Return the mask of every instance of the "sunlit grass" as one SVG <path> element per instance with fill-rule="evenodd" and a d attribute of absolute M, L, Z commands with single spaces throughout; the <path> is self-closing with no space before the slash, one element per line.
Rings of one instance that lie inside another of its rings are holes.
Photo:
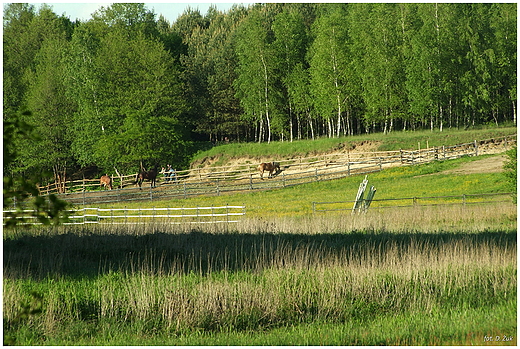
<path fill-rule="evenodd" d="M 312 213 L 312 202 L 354 201 L 360 184 L 364 177 L 363 174 L 336 180 L 316 182 L 285 188 L 266 191 L 245 192 L 213 196 L 192 197 L 185 199 L 175 199 L 160 201 L 145 201 L 118 203 L 98 206 L 110 208 L 193 207 L 206 207 L 228 205 L 246 205 L 248 217 L 259 217 L 270 218 L 275 217 L 306 216 Z M 442 196 L 507 192 L 507 184 L 503 173 L 443 174 L 445 170 L 454 169 L 463 164 L 483 158 L 470 157 L 453 160 L 441 161 L 420 165 L 391 168 L 368 175 L 369 185 L 378 188 L 374 199 L 378 200 L 427 196 Z M 451 200 L 460 203 L 460 199 Z M 392 205 L 391 201 L 383 205 Z"/>

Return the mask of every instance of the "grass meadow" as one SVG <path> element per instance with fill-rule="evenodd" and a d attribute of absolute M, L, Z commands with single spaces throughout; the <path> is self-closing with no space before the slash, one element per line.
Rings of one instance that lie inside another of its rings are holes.
<path fill-rule="evenodd" d="M 19 228 L 4 231 L 4 271 L 3 284 L 4 344 L 27 345 L 517 345 L 517 208 L 511 201 L 482 204 L 370 209 L 367 214 L 352 215 L 347 211 L 312 214 L 311 201 L 353 200 L 362 176 L 258 193 L 239 194 L 148 204 L 155 207 L 233 204 L 247 204 L 247 217 L 237 224 L 196 226 L 170 225 L 159 222 L 136 226 L 78 226 Z M 375 198 L 504 192 L 504 179 L 500 173 L 445 175 L 443 171 L 473 160 L 459 160 L 385 170 L 369 176 L 370 183 L 379 188 Z"/>

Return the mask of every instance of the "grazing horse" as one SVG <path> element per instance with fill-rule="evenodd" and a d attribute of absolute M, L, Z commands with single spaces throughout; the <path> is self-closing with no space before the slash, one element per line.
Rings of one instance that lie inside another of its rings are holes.
<path fill-rule="evenodd" d="M 156 179 L 158 172 L 158 166 L 156 165 L 152 170 L 146 171 L 143 169 L 137 174 L 135 184 L 138 184 L 141 190 L 142 181 L 143 182 L 145 178 L 146 179 L 150 180 L 150 183 L 151 187 L 155 187 L 156 183 Z"/>
<path fill-rule="evenodd" d="M 111 191 L 112 189 L 112 178 L 107 175 L 103 175 L 100 179 L 100 186 L 103 186 L 105 190 L 108 187 Z"/>
<path fill-rule="evenodd" d="M 261 179 L 263 180 L 263 175 L 264 171 L 269 171 L 269 178 L 273 177 L 273 172 L 275 176 L 276 175 L 280 172 L 280 166 L 278 162 L 272 162 L 268 163 L 262 163 L 256 168 L 259 170 Z"/>

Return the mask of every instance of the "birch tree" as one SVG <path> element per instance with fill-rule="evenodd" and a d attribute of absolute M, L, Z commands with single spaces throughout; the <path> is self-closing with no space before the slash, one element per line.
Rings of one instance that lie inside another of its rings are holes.
<path fill-rule="evenodd" d="M 351 121 L 348 115 L 348 108 L 353 104 L 356 80 L 351 58 L 348 51 L 349 37 L 345 23 L 346 13 L 345 4 L 331 4 L 324 8 L 313 25 L 314 40 L 310 48 L 310 72 L 311 92 L 314 97 L 315 110 L 327 121 L 328 137 L 339 137 L 343 125 L 345 134 L 352 134 Z M 345 112 L 347 116 L 343 122 Z"/>
<path fill-rule="evenodd" d="M 273 38 L 270 28 L 269 11 L 263 6 L 256 6 L 237 30 L 236 49 L 238 60 L 237 70 L 238 74 L 235 84 L 237 92 L 236 96 L 240 99 L 245 115 L 245 119 L 258 124 L 258 134 L 257 139 L 260 143 L 264 138 L 264 120 L 267 133 L 266 139 L 269 144 L 272 138 L 272 119 L 279 112 L 276 108 L 279 104 L 280 90 L 276 88 L 277 79 L 276 72 L 276 54 L 272 44 Z"/>

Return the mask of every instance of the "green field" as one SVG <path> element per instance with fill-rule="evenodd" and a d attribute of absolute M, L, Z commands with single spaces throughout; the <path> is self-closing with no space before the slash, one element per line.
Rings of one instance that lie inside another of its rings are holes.
<path fill-rule="evenodd" d="M 133 226 L 102 226 L 19 228 L 4 231 L 4 276 L 3 281 L 4 343 L 20 345 L 517 345 L 517 210 L 510 197 L 488 204 L 425 206 L 402 208 L 371 208 L 367 214 L 351 215 L 349 211 L 312 214 L 312 201 L 354 200 L 362 175 L 270 191 L 135 204 L 141 206 L 172 207 L 204 205 L 238 204 L 247 206 L 247 217 L 237 224 L 204 226 L 175 226 L 160 224 Z M 446 172 L 487 157 L 478 157 L 391 169 L 369 175 L 370 184 L 377 187 L 376 200 L 403 197 L 495 193 L 507 191 L 504 174 L 498 173 L 451 174 Z"/>
<path fill-rule="evenodd" d="M 126 202 L 118 204 L 100 205 L 100 207 L 125 208 L 165 207 L 184 207 L 234 205 L 246 205 L 248 217 L 274 218 L 283 216 L 290 217 L 305 217 L 312 213 L 312 202 L 351 201 L 355 199 L 358 188 L 364 176 L 352 176 L 337 180 L 318 182 L 280 189 L 258 192 L 247 192 L 208 197 L 195 197 L 184 199 L 176 199 L 161 201 L 152 201 Z M 393 168 L 368 175 L 369 185 L 374 185 L 377 189 L 376 200 L 429 196 L 438 196 L 508 192 L 505 176 L 499 173 L 479 173 L 454 175 L 444 172 L 450 169 L 455 169 L 463 165 L 477 160 L 491 157 L 493 155 L 485 155 L 477 158 L 469 157 L 446 161 L 440 161 L 422 165 Z"/>

